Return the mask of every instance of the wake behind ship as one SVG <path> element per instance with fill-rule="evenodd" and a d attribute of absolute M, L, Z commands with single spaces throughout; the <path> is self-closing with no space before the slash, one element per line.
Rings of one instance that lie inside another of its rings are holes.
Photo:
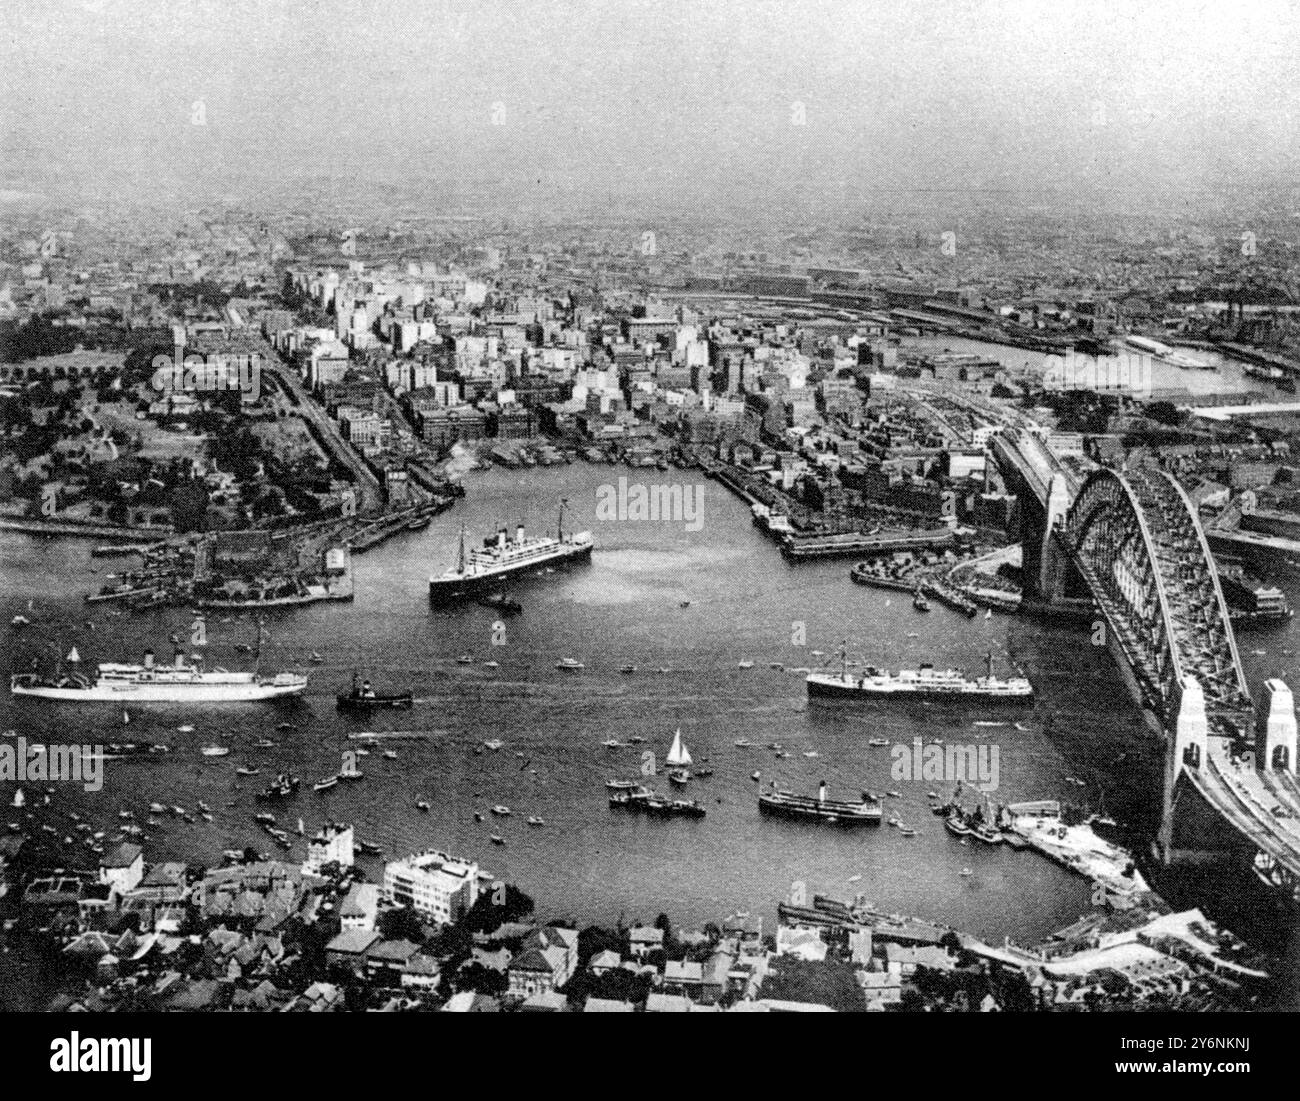
<path fill-rule="evenodd" d="M 589 558 L 595 544 L 589 530 L 564 536 L 562 504 L 557 536 L 526 537 L 523 525 L 518 526 L 512 540 L 504 526 L 494 535 L 485 539 L 482 547 L 466 552 L 465 532 L 462 527 L 459 556 L 456 567 L 439 576 L 431 576 L 429 583 L 430 600 L 436 604 L 447 604 L 466 597 L 480 596 L 497 588 L 510 577 L 560 561 L 584 560 Z"/>
<path fill-rule="evenodd" d="M 155 665 L 153 651 L 145 651 L 143 665 L 106 663 L 98 665 L 95 676 L 87 677 L 77 672 L 79 660 L 74 649 L 68 658 L 75 671 L 45 679 L 34 673 L 14 675 L 11 679 L 11 692 L 15 695 L 74 702 L 149 703 L 221 703 L 254 702 L 301 695 L 307 687 L 306 675 L 283 672 L 264 677 L 255 672 L 232 672 L 219 668 L 207 672 L 195 664 L 187 664 L 182 654 L 177 654 L 173 665 Z"/>

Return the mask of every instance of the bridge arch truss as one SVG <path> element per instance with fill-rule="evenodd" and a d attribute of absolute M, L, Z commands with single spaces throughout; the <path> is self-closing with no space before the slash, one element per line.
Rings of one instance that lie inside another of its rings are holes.
<path fill-rule="evenodd" d="M 1207 715 L 1217 728 L 1223 719 L 1238 725 L 1249 722 L 1250 698 L 1222 592 L 1206 540 L 1189 499 L 1171 476 L 1155 467 L 1143 467 L 1120 474 L 1106 469 L 1095 471 L 1084 481 L 1065 519 L 1053 532 L 1089 586 L 1145 697 L 1144 703 L 1165 721 L 1174 717 L 1183 676 L 1193 675 L 1204 689 Z"/>

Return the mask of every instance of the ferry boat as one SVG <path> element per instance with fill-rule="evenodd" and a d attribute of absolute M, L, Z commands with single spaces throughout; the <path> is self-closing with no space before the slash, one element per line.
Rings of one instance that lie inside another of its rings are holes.
<path fill-rule="evenodd" d="M 987 675 L 971 679 L 952 669 L 941 671 L 927 663 L 915 670 L 903 670 L 893 673 L 867 665 L 861 674 L 850 673 L 842 650 L 840 672 L 819 670 L 810 673 L 805 680 L 809 696 L 857 698 L 875 696 L 940 698 L 967 700 L 996 700 L 1006 702 L 1032 702 L 1034 688 L 1024 676 L 1001 679 L 993 675 L 993 657 L 991 651 L 986 656 Z"/>
<path fill-rule="evenodd" d="M 593 535 L 588 530 L 564 536 L 563 519 L 566 502 L 561 501 L 557 537 L 542 536 L 527 539 L 523 525 L 519 525 L 512 540 L 504 527 L 485 540 L 482 548 L 466 551 L 465 531 L 462 527 L 458 564 L 440 576 L 431 576 L 429 583 L 430 600 L 436 604 L 446 604 L 463 598 L 480 596 L 486 590 L 498 590 L 503 580 L 511 575 L 563 560 L 580 560 L 589 558 L 594 547 Z"/>
<path fill-rule="evenodd" d="M 109 663 L 98 665 L 96 675 L 88 678 L 75 671 L 79 663 L 75 648 L 68 657 L 74 671 L 51 679 L 32 673 L 16 674 L 11 677 L 11 694 L 71 702 L 150 703 L 227 703 L 260 701 L 302 695 L 309 683 L 304 675 L 282 672 L 270 677 L 259 676 L 257 672 L 230 672 L 220 668 L 205 672 L 198 664 L 187 664 L 179 651 L 172 666 L 155 665 L 153 650 L 145 650 L 142 665 Z"/>
<path fill-rule="evenodd" d="M 774 780 L 771 791 L 759 794 L 759 808 L 761 812 L 784 817 L 804 818 L 831 824 L 845 824 L 880 825 L 882 812 L 879 802 L 865 800 L 858 802 L 831 800 L 826 797 L 827 786 L 824 781 L 820 784 L 816 798 L 778 788 Z"/>

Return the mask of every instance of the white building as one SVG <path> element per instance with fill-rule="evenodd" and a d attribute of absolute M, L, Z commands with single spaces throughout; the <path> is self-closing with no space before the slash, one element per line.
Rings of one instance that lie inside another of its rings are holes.
<path fill-rule="evenodd" d="M 478 866 L 473 862 L 454 858 L 444 853 L 431 850 L 386 864 L 383 883 L 384 897 L 388 902 L 409 907 L 441 924 L 453 923 L 472 907 L 478 896 Z"/>
<path fill-rule="evenodd" d="M 374 931 L 379 899 L 379 885 L 364 883 L 356 883 L 351 888 L 343 904 L 340 914 L 341 930 L 346 931 L 351 930 Z"/>
<path fill-rule="evenodd" d="M 139 845 L 123 842 L 104 856 L 101 861 L 99 878 L 101 883 L 110 885 L 114 893 L 123 894 L 135 888 L 143 878 L 144 872 L 143 851 Z"/>
<path fill-rule="evenodd" d="M 318 875 L 325 864 L 336 862 L 342 867 L 350 867 L 354 864 L 353 829 L 350 825 L 329 824 L 308 841 L 308 857 L 302 866 L 305 873 Z"/>

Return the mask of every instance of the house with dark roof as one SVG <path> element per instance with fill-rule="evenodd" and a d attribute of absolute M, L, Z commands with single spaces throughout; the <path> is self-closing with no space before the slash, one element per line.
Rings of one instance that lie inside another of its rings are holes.
<path fill-rule="evenodd" d="M 340 933 L 326 945 L 326 962 L 329 967 L 345 967 L 360 976 L 366 973 L 369 950 L 383 939 L 376 931 L 356 930 L 348 930 Z"/>
<path fill-rule="evenodd" d="M 365 952 L 365 972 L 372 980 L 387 985 L 400 985 L 402 973 L 410 962 L 420 951 L 420 946 L 404 939 L 381 940 L 371 945 Z"/>

